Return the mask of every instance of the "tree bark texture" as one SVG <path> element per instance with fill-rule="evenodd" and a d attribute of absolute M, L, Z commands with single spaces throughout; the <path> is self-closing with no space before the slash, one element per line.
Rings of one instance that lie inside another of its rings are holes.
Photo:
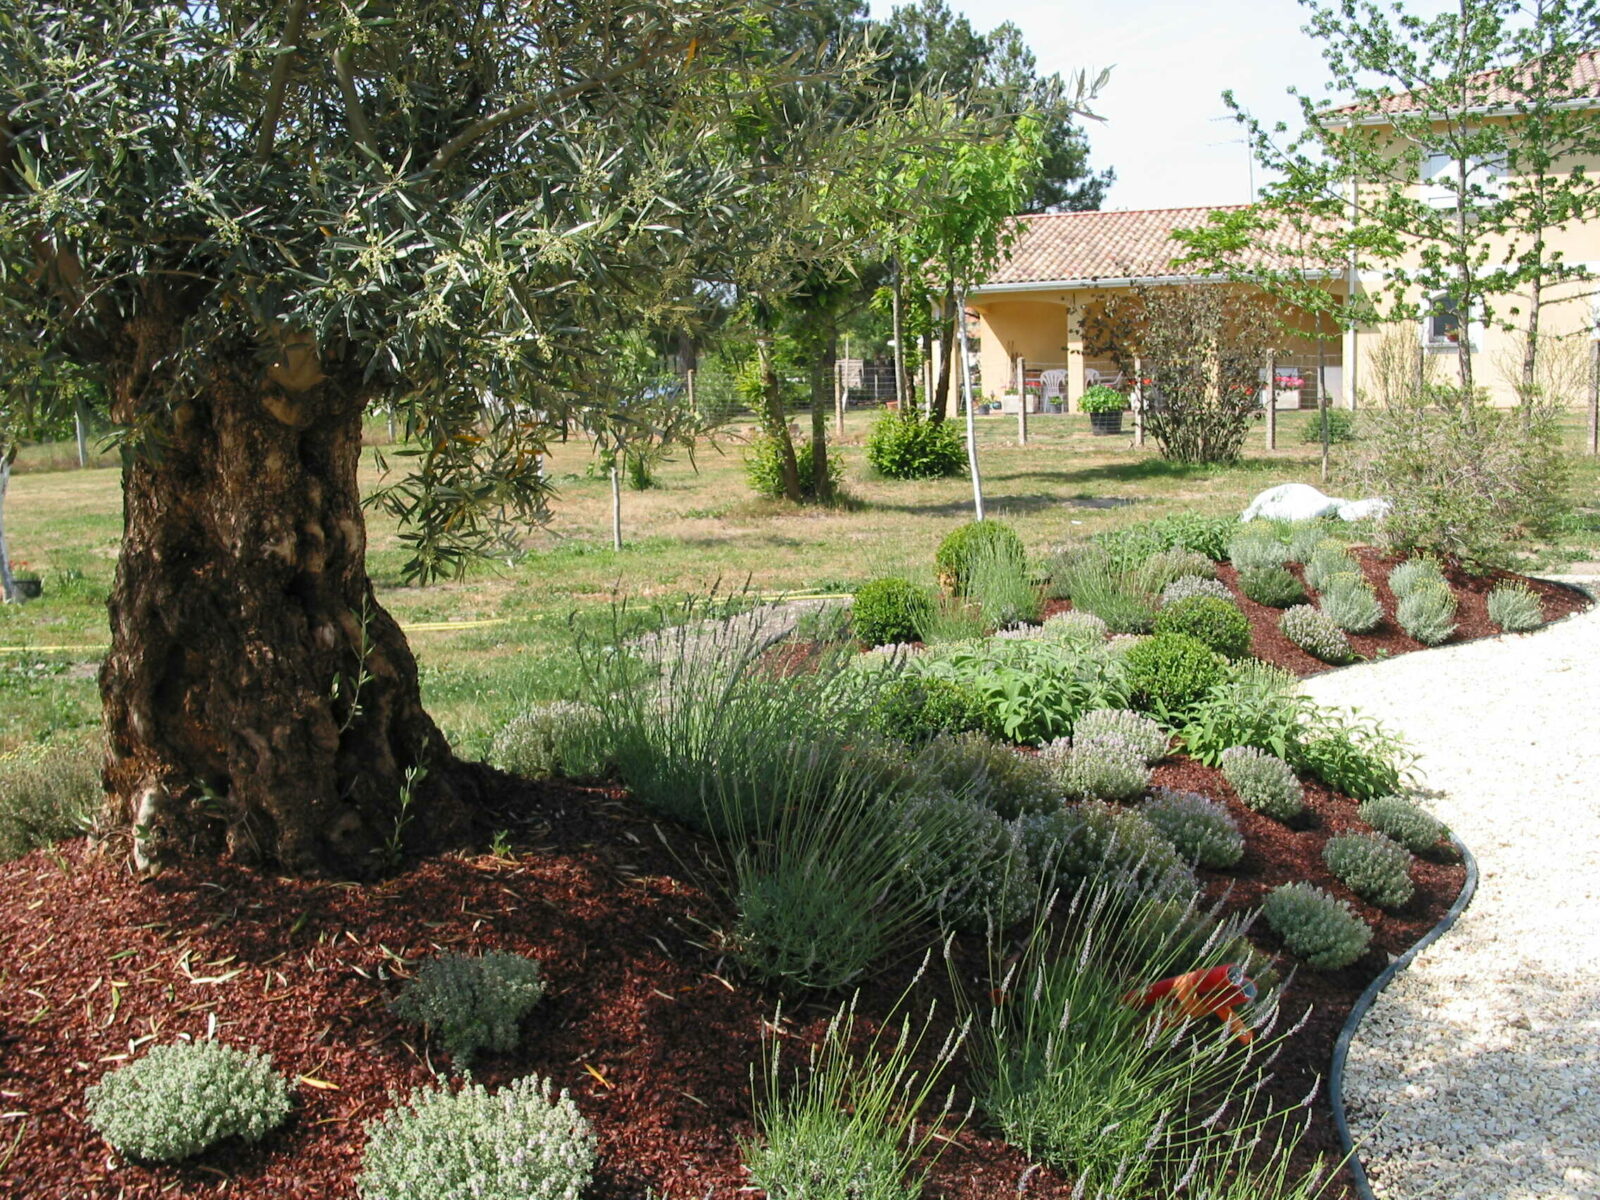
<path fill-rule="evenodd" d="M 831 503 L 833 497 L 831 476 L 827 469 L 828 457 L 827 420 L 832 401 L 833 386 L 837 372 L 837 334 L 829 327 L 825 337 L 819 339 L 819 346 L 810 364 L 811 416 L 811 431 L 810 435 L 813 470 L 813 497 L 821 503 Z"/>
<path fill-rule="evenodd" d="M 782 386 L 777 376 L 769 342 L 758 339 L 758 356 L 766 407 L 764 423 L 778 450 L 779 456 L 780 476 L 786 499 L 797 504 L 804 501 L 797 461 L 784 407 Z"/>
<path fill-rule="evenodd" d="M 938 372 L 932 404 L 931 416 L 934 421 L 943 421 L 949 413 L 949 399 L 951 388 L 951 365 L 954 354 L 956 338 L 956 321 L 965 315 L 956 311 L 953 286 L 947 286 L 939 326 L 940 350 Z"/>
<path fill-rule="evenodd" d="M 124 537 L 109 606 L 112 644 L 99 676 L 109 745 L 106 775 L 114 829 L 130 830 L 137 865 L 228 850 L 242 860 L 309 875 L 364 877 L 383 871 L 401 849 L 434 846 L 465 831 L 477 793 L 470 769 L 458 763 L 421 703 L 416 663 L 396 622 L 378 603 L 365 570 L 365 532 L 358 485 L 362 403 L 355 390 L 324 379 L 290 392 L 256 376 L 244 354 L 246 370 L 216 367 L 206 394 L 173 410 L 158 432 L 124 453 Z M 136 372 L 116 384 L 113 414 L 121 424 L 137 424 L 141 381 Z"/>

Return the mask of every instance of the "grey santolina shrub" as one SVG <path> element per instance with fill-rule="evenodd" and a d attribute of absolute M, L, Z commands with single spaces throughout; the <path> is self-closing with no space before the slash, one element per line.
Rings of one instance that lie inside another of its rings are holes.
<path fill-rule="evenodd" d="M 1412 856 L 1405 848 L 1381 833 L 1348 833 L 1329 838 L 1324 847 L 1323 858 L 1330 871 L 1362 898 L 1385 909 L 1395 909 L 1404 905 L 1413 896 L 1414 888 L 1409 872 Z"/>
<path fill-rule="evenodd" d="M 1245 841 L 1235 822 L 1224 806 L 1197 793 L 1157 788 L 1139 810 L 1160 833 L 1167 838 L 1186 860 L 1198 866 L 1209 868 L 1223 868 L 1236 865 L 1244 853 Z"/>
<path fill-rule="evenodd" d="M 1378 832 L 1386 835 L 1412 852 L 1423 852 L 1435 847 L 1449 835 L 1446 825 L 1405 797 L 1391 795 L 1371 799 L 1361 804 L 1358 810 L 1359 817 Z"/>
<path fill-rule="evenodd" d="M 1502 583 L 1494 588 L 1487 597 L 1487 606 L 1490 619 L 1505 632 L 1521 632 L 1533 629 L 1542 624 L 1544 619 L 1540 599 L 1523 583 Z"/>
<path fill-rule="evenodd" d="M 1339 626 L 1328 616 L 1309 605 L 1297 605 L 1286 610 L 1279 619 L 1279 630 L 1297 646 L 1322 662 L 1339 665 L 1349 662 L 1355 656 L 1349 641 Z"/>
<path fill-rule="evenodd" d="M 1396 617 L 1398 622 L 1407 634 L 1426 645 L 1436 645 L 1445 641 L 1455 632 L 1456 598 L 1444 584 L 1420 583 L 1399 600 Z"/>
<path fill-rule="evenodd" d="M 1265 566 L 1239 570 L 1238 580 L 1241 591 L 1250 599 L 1258 603 L 1272 607 L 1285 608 L 1305 601 L 1305 593 L 1302 586 L 1292 573 L 1282 566 Z"/>
<path fill-rule="evenodd" d="M 1308 882 L 1293 882 L 1279 886 L 1270 893 L 1263 904 L 1262 913 L 1267 923 L 1283 940 L 1288 949 L 1315 969 L 1335 970 L 1353 963 L 1365 952 L 1372 935 L 1370 927 L 1344 903 Z"/>
<path fill-rule="evenodd" d="M 1320 592 L 1326 589 L 1333 576 L 1348 573 L 1359 573 L 1359 565 L 1338 543 L 1324 542 L 1319 545 L 1304 563 L 1304 574 L 1307 585 Z"/>
<path fill-rule="evenodd" d="M 519 1039 L 519 1023 L 545 993 L 538 962 L 512 953 L 493 951 L 480 956 L 446 954 L 426 961 L 390 1006 L 397 1017 L 428 1026 L 450 1054 L 456 1069 L 465 1069 L 479 1049 L 505 1052 L 515 1048 Z"/>
<path fill-rule="evenodd" d="M 368 1140 L 357 1185 L 362 1200 L 577 1200 L 590 1181 L 596 1159 L 595 1140 L 589 1126 L 565 1091 L 556 1096 L 551 1082 L 529 1074 L 490 1094 L 483 1086 L 469 1083 L 458 1090 L 423 1089 L 367 1126 Z"/>
<path fill-rule="evenodd" d="M 88 1123 L 122 1155 L 148 1161 L 174 1161 L 196 1155 L 222 1140 L 233 1136 L 248 1142 L 259 1142 L 282 1123 L 290 1109 L 290 1088 L 265 1054 L 255 1049 L 243 1050 L 212 1040 L 159 1045 L 129 1064 L 110 1071 L 86 1091 Z"/>
<path fill-rule="evenodd" d="M 1374 591 L 1361 575 L 1354 571 L 1342 571 L 1330 575 L 1320 589 L 1319 603 L 1321 611 L 1339 628 L 1348 632 L 1365 633 L 1376 627 L 1383 619 L 1383 611 Z"/>
<path fill-rule="evenodd" d="M 1287 821 L 1298 815 L 1304 808 L 1304 789 L 1294 772 L 1283 759 L 1254 747 L 1240 746 L 1225 750 L 1221 756 L 1220 766 L 1225 777 L 1245 805 L 1279 821 Z"/>
<path fill-rule="evenodd" d="M 1429 558 L 1414 558 L 1403 561 L 1391 569 L 1388 575 L 1388 582 L 1391 590 L 1398 600 L 1402 600 L 1420 587 L 1436 586 L 1447 589 L 1448 585 L 1437 561 Z"/>

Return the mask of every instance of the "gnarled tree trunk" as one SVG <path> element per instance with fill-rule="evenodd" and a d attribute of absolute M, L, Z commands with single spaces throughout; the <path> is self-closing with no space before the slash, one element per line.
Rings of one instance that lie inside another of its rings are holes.
<path fill-rule="evenodd" d="M 256 377 L 247 356 L 243 371 L 217 366 L 204 395 L 173 410 L 157 435 L 125 453 L 123 543 L 110 604 L 112 646 L 100 676 L 109 745 L 107 777 L 114 828 L 130 828 L 138 865 L 229 849 L 238 857 L 302 874 L 361 877 L 383 870 L 400 848 L 433 845 L 466 827 L 475 785 L 421 705 L 416 664 L 397 624 L 377 602 L 365 571 L 365 533 L 358 488 L 362 403 L 356 389 L 314 373 L 289 389 Z M 138 424 L 142 381 L 135 373 L 118 383 L 114 415 L 121 424 Z"/>

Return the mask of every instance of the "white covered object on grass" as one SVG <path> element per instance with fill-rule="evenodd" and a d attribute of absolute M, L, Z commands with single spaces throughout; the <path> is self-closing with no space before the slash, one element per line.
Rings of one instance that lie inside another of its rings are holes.
<path fill-rule="evenodd" d="M 1258 494 L 1240 516 L 1241 523 L 1257 519 L 1292 521 L 1304 521 L 1326 516 L 1335 516 L 1350 521 L 1385 515 L 1390 507 L 1387 501 L 1374 499 L 1352 501 L 1326 495 L 1314 487 L 1300 483 L 1289 483 L 1270 488 Z"/>

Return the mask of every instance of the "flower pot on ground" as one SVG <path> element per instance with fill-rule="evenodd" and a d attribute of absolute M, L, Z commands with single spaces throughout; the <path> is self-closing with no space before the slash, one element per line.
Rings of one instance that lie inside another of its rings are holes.
<path fill-rule="evenodd" d="M 17 598 L 24 601 L 41 598 L 43 590 L 43 583 L 41 578 L 16 576 L 13 581 Z"/>
<path fill-rule="evenodd" d="M 1079 402 L 1080 410 L 1090 415 L 1092 433 L 1097 435 L 1116 434 L 1121 432 L 1122 415 L 1128 401 L 1122 393 L 1106 385 L 1096 384 L 1085 391 Z"/>
<path fill-rule="evenodd" d="M 1114 435 L 1122 433 L 1122 412 L 1118 410 L 1113 412 L 1090 412 L 1091 432 L 1095 435 Z"/>

